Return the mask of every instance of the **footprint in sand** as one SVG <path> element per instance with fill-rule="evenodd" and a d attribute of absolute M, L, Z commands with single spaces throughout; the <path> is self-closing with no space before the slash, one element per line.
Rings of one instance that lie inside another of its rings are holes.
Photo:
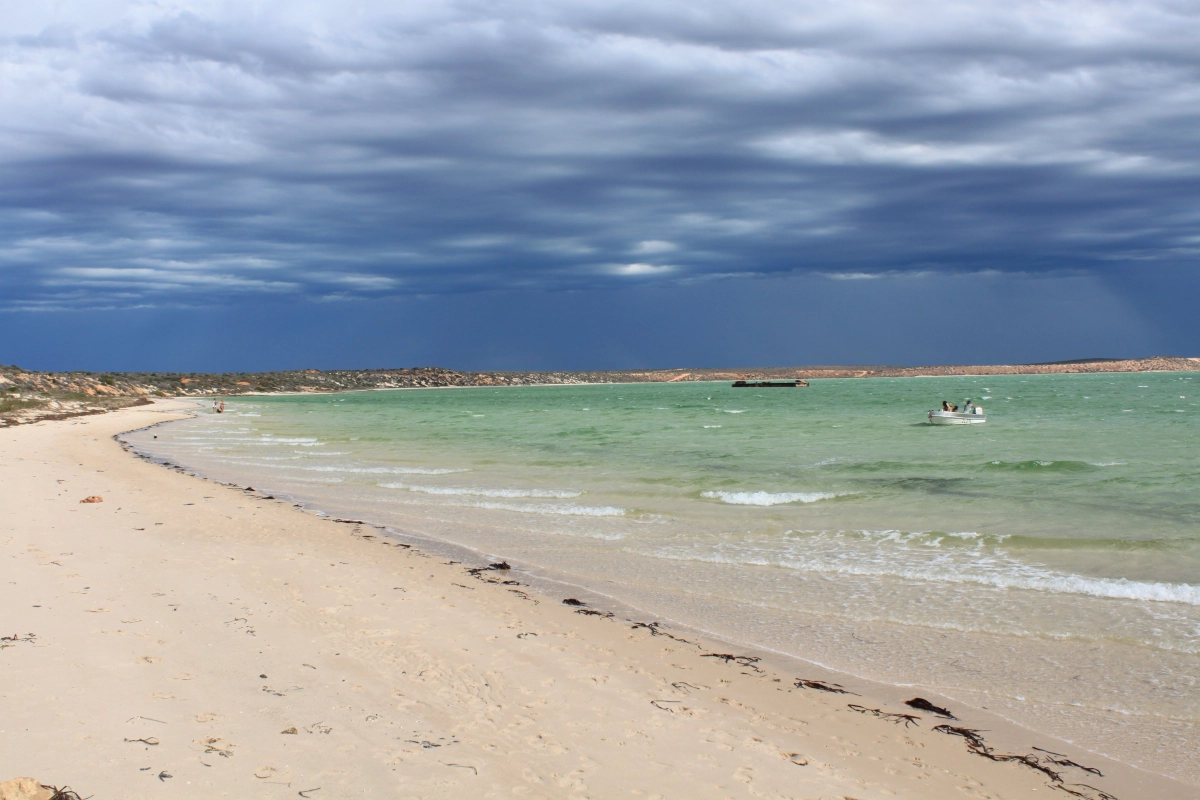
<path fill-rule="evenodd" d="M 159 663 L 163 660 L 161 658 L 147 655 L 145 655 L 137 659 L 141 662 L 151 664 Z"/>
<path fill-rule="evenodd" d="M 194 717 L 195 721 L 199 723 L 207 723 L 217 721 L 223 718 L 215 712 L 202 712 Z"/>

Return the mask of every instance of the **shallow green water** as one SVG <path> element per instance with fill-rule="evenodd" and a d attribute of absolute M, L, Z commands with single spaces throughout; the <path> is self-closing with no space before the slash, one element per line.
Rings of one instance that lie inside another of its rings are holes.
<path fill-rule="evenodd" d="M 877 680 L 924 685 L 1114 756 L 1153 767 L 1163 752 L 1194 752 L 1200 708 L 1200 375 L 1176 373 L 818 381 L 799 389 L 732 389 L 727 383 L 455 389 L 236 399 L 225 415 L 209 415 L 162 429 L 156 442 L 134 437 L 138 446 L 211 475 L 269 488 L 339 513 L 354 513 L 529 565 L 671 619 Z M 987 409 L 985 426 L 931 427 L 924 411 L 968 396 Z"/>

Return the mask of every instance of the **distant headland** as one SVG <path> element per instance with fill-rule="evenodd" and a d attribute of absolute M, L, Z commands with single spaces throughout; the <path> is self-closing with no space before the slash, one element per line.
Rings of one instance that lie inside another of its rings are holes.
<path fill-rule="evenodd" d="M 270 393 L 319 393 L 377 389 L 495 386 L 570 385 L 622 383 L 894 377 L 1135 372 L 1200 371 L 1200 358 L 1158 356 L 1139 359 L 1094 358 L 1046 363 L 1002 365 L 944 365 L 911 367 L 853 366 L 773 367 L 724 369 L 694 368 L 635 370 L 525 372 L 521 371 L 466 372 L 434 367 L 321 371 L 314 369 L 255 373 L 41 372 L 0 365 L 0 427 L 35 421 L 101 413 L 135 404 L 147 404 L 152 397 L 218 397 Z"/>

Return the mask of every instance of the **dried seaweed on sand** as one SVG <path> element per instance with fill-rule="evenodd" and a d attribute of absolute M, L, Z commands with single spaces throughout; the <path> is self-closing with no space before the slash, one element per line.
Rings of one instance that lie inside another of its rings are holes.
<path fill-rule="evenodd" d="M 870 714 L 882 719 L 898 724 L 904 722 L 905 726 L 916 725 L 920 717 L 908 714 L 889 712 L 885 712 L 878 708 L 872 709 L 856 704 L 847 704 L 850 709 L 863 714 Z"/>
<path fill-rule="evenodd" d="M 857 696 L 857 693 L 851 692 L 839 684 L 826 682 L 818 680 L 800 679 L 796 679 L 794 686 L 797 688 L 813 689 L 826 692 L 838 694 L 845 694 Z"/>
<path fill-rule="evenodd" d="M 986 743 L 979 730 L 943 725 L 936 726 L 933 730 L 950 735 L 958 736 L 964 739 L 970 752 L 996 762 L 1011 762 L 1021 764 L 1044 774 L 1050 779 L 1052 787 L 1071 795 L 1086 800 L 1118 800 L 1114 795 L 1092 786 L 1078 783 L 1066 784 L 1061 773 L 1046 764 L 1052 764 L 1078 768 L 1093 774 L 1100 775 L 1100 771 L 1093 768 L 1084 767 L 1058 754 L 1038 748 L 1033 748 L 1049 755 L 1044 764 L 1035 754 L 1009 754 L 997 753 Z"/>

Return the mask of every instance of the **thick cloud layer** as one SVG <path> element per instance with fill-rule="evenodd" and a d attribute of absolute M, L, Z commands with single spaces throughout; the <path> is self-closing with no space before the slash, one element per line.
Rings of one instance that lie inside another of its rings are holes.
<path fill-rule="evenodd" d="M 235 296 L 334 298 L 431 295 L 483 290 L 613 289 L 622 285 L 809 273 L 850 280 L 902 273 L 986 272 L 1098 274 L 1194 264 L 1200 251 L 1200 7 L 1190 2 L 892 2 L 531 0 L 387 2 L 93 2 L 4 5 L 0 37 L 0 303 L 7 311 L 209 304 Z"/>

